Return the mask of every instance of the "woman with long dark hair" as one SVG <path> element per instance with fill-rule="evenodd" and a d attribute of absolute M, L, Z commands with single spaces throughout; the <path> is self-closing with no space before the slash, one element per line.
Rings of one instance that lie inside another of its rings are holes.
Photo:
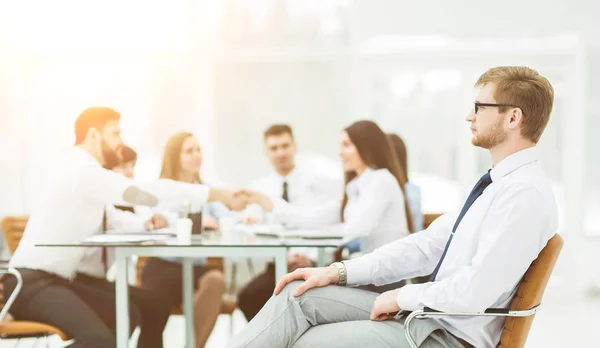
<path fill-rule="evenodd" d="M 392 133 L 388 134 L 389 140 L 396 155 L 400 165 L 404 173 L 405 182 L 404 183 L 406 198 L 412 214 L 412 219 L 415 231 L 421 231 L 423 228 L 423 216 L 421 202 L 421 192 L 420 187 L 411 182 L 408 175 L 408 152 L 405 143 L 399 135 Z"/>

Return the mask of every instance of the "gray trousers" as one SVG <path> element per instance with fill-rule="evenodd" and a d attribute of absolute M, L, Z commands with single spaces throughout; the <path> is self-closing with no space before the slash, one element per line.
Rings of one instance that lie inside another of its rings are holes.
<path fill-rule="evenodd" d="M 291 294 L 301 282 L 297 281 L 288 284 L 280 294 L 272 297 L 242 332 L 231 340 L 227 347 L 232 348 L 244 347 L 277 348 L 291 347 L 296 348 L 322 347 L 331 348 L 354 347 L 389 348 L 410 348 L 405 336 L 403 323 L 404 319 L 379 322 L 369 320 L 374 299 L 380 294 L 357 288 L 349 288 L 332 285 L 322 288 L 311 289 L 299 297 L 295 297 Z M 411 324 L 411 332 L 417 344 L 425 348 L 463 348 L 463 345 L 431 319 L 419 319 Z"/>

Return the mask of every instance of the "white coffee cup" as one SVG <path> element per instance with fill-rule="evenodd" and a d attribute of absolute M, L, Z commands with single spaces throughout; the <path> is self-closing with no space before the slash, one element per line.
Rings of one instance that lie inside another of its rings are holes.
<path fill-rule="evenodd" d="M 177 239 L 178 243 L 184 244 L 188 244 L 191 242 L 192 230 L 193 221 L 189 218 L 179 218 L 176 223 Z"/>

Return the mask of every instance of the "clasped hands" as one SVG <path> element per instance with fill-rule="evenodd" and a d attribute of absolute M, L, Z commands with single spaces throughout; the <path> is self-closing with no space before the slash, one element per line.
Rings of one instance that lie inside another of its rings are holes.
<path fill-rule="evenodd" d="M 240 189 L 236 190 L 225 188 L 213 188 L 211 191 L 211 201 L 220 201 L 226 205 L 229 209 L 237 211 L 243 210 L 250 204 L 258 204 L 266 211 L 271 211 L 273 208 L 273 202 L 268 196 L 262 193 L 247 189 Z"/>

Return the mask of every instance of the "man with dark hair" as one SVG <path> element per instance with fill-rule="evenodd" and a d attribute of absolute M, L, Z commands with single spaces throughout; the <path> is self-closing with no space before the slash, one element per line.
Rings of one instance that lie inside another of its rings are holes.
<path fill-rule="evenodd" d="M 264 193 L 273 198 L 280 198 L 300 207 L 314 206 L 332 200 L 341 200 L 343 182 L 333 177 L 322 174 L 312 168 L 305 168 L 298 166 L 295 159 L 297 149 L 291 126 L 283 124 L 276 124 L 269 127 L 264 133 L 265 153 L 273 166 L 274 172 L 258 180 L 251 185 L 251 189 Z M 269 263 L 266 270 L 250 282 L 239 294 L 239 306 L 248 320 L 251 320 L 270 297 L 274 288 L 275 278 L 275 270 L 274 263 Z M 288 269 L 295 269 L 299 267 L 306 267 L 314 265 L 314 261 L 307 255 L 306 250 L 291 250 L 288 260 Z M 268 222 L 267 214 L 257 205 L 251 205 L 244 213 L 244 219 L 245 223 Z"/>
<path fill-rule="evenodd" d="M 265 148 L 265 152 L 272 164 L 276 172 L 280 175 L 285 177 L 293 171 L 296 165 L 295 160 L 295 156 L 297 151 L 292 129 L 289 125 L 277 124 L 269 127 L 264 134 Z"/>
<path fill-rule="evenodd" d="M 76 341 L 69 347 L 104 348 L 115 347 L 115 298 L 114 285 L 105 280 L 107 265 L 106 253 L 99 253 L 93 248 L 79 248 L 35 247 L 39 243 L 81 240 L 106 231 L 105 206 L 118 204 L 155 206 L 159 201 L 176 202 L 184 200 L 199 204 L 219 200 L 235 208 L 241 208 L 229 190 L 162 180 L 146 183 L 135 182 L 122 175 L 103 168 L 112 167 L 117 164 L 123 144 L 119 126 L 120 114 L 112 109 L 104 107 L 93 107 L 82 112 L 75 123 L 76 145 L 64 152 L 45 179 L 45 187 L 36 198 L 32 212 L 19 246 L 10 261 L 10 266 L 20 270 L 24 284 L 19 295 L 11 308 L 11 312 L 16 319 L 40 322 L 58 327 Z M 170 312 L 169 306 L 140 289 L 130 288 L 132 326 L 141 326 L 138 347 L 162 347 L 162 333 Z M 14 278 L 6 278 L 4 282 L 5 299 L 11 294 L 16 285 Z"/>
<path fill-rule="evenodd" d="M 291 127 L 289 125 L 285 124 L 274 124 L 269 127 L 264 133 L 264 139 L 266 140 L 268 137 L 273 136 L 278 136 L 284 134 L 288 134 L 293 140 L 293 131 Z"/>

